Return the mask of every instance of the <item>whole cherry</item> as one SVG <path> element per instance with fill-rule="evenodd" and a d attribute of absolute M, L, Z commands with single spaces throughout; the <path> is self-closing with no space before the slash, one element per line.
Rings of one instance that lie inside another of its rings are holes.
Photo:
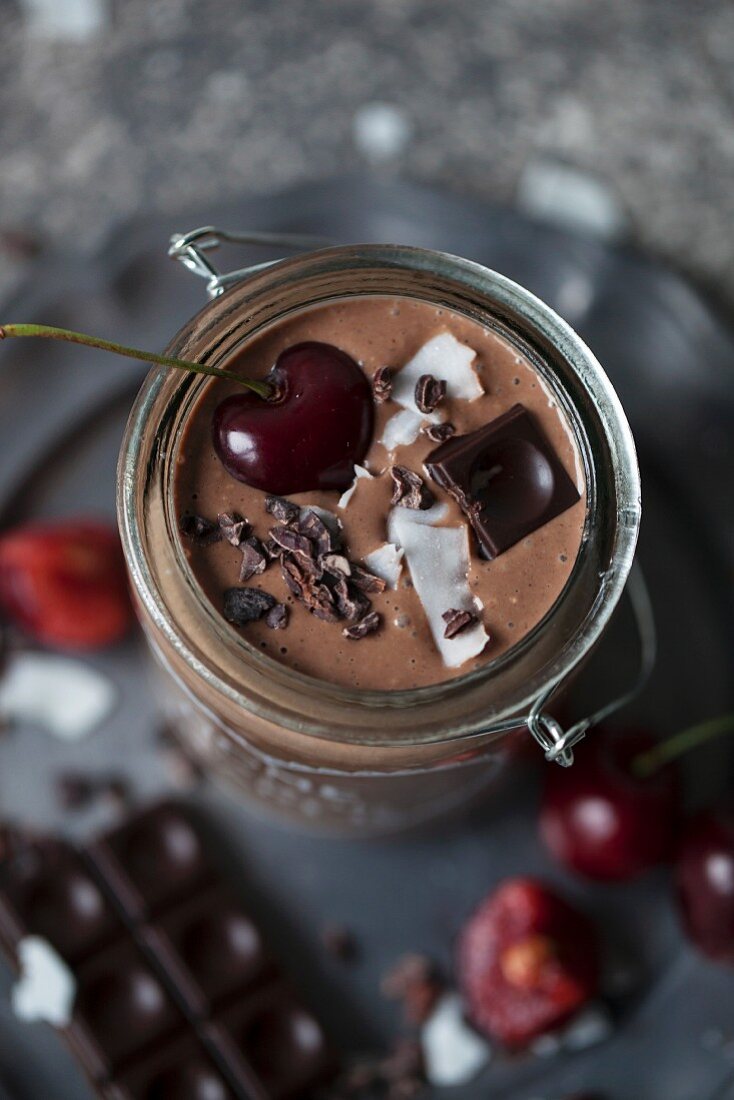
<path fill-rule="evenodd" d="M 362 462 L 372 438 L 374 402 L 370 385 L 359 365 L 345 352 L 326 343 L 308 342 L 295 345 L 283 351 L 265 381 L 275 394 L 267 402 L 249 392 L 238 393 L 223 400 L 215 410 L 212 428 L 214 449 L 230 475 L 267 493 L 283 496 L 310 490 L 345 490 L 354 478 L 354 464 Z"/>
<path fill-rule="evenodd" d="M 588 919 L 542 883 L 532 878 L 507 879 L 484 900 L 465 926 L 459 941 L 458 977 L 470 1018 L 478 1029 L 511 1048 L 523 1047 L 538 1036 L 564 1023 L 596 993 L 598 985 L 598 952 L 595 931 Z"/>
<path fill-rule="evenodd" d="M 643 776 L 635 773 L 635 763 L 655 749 L 652 737 L 640 732 L 611 733 L 601 730 L 588 738 L 577 753 L 575 762 L 571 768 L 554 767 L 548 770 L 539 819 L 540 834 L 548 849 L 561 863 L 585 877 L 601 881 L 619 881 L 632 878 L 672 855 L 678 809 L 678 778 L 670 766 Z"/>
<path fill-rule="evenodd" d="M 675 877 L 681 914 L 685 930 L 693 942 L 712 959 L 734 965 L 734 810 L 723 810 L 700 813 L 687 824 L 683 833 L 675 864 Z"/>

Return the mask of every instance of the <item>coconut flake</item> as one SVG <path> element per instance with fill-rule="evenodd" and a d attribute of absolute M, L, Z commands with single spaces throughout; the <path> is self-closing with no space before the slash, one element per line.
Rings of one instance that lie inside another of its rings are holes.
<path fill-rule="evenodd" d="M 340 510 L 347 507 L 356 489 L 359 479 L 372 479 L 373 475 L 365 467 L 355 464 L 354 468 L 355 476 L 351 485 L 340 497 L 337 506 Z"/>
<path fill-rule="evenodd" d="M 404 407 L 386 422 L 381 441 L 388 451 L 392 451 L 398 446 L 410 444 L 416 439 L 424 422 L 439 423 L 443 420 L 443 414 L 439 411 L 429 414 L 422 413 L 415 403 L 415 389 L 420 376 L 430 374 L 436 379 L 445 381 L 447 385 L 446 399 L 474 400 L 482 395 L 484 391 L 473 364 L 477 354 L 471 348 L 457 340 L 451 333 L 445 332 L 434 337 L 421 347 L 414 357 L 394 376 L 391 400 Z"/>
<path fill-rule="evenodd" d="M 116 689 L 110 681 L 93 668 L 77 660 L 46 653 L 26 652 L 17 655 L 11 660 L 0 681 L 0 716 L 7 720 L 41 727 L 62 740 L 75 741 L 84 738 L 100 725 L 112 710 L 116 699 Z"/>
<path fill-rule="evenodd" d="M 454 669 L 480 653 L 490 639 L 481 620 L 449 639 L 444 636 L 446 624 L 442 616 L 448 609 L 467 610 L 476 613 L 483 607 L 473 596 L 467 581 L 469 570 L 469 546 L 467 528 L 434 526 L 446 515 L 446 505 L 436 505 L 424 512 L 395 507 L 388 516 L 388 536 L 390 541 L 404 550 L 414 587 L 423 607 L 436 645 L 446 666 Z"/>
<path fill-rule="evenodd" d="M 405 551 L 391 543 L 385 543 L 365 556 L 363 560 L 365 566 L 371 573 L 385 581 L 391 589 L 396 589 L 402 569 L 402 561 Z"/>
<path fill-rule="evenodd" d="M 466 1025 L 464 1019 L 461 999 L 458 994 L 450 993 L 441 998 L 437 1006 L 423 1027 L 421 1035 L 425 1064 L 425 1071 L 429 1083 L 437 1087 L 447 1087 L 465 1084 L 474 1079 L 489 1062 L 493 1052 L 488 1043 Z"/>
<path fill-rule="evenodd" d="M 57 1027 L 65 1027 L 70 1023 L 76 988 L 74 976 L 64 961 L 46 940 L 37 936 L 27 936 L 18 943 L 17 950 L 21 976 L 11 990 L 11 1002 L 14 1013 L 20 1019 L 28 1022 L 45 1021 Z"/>

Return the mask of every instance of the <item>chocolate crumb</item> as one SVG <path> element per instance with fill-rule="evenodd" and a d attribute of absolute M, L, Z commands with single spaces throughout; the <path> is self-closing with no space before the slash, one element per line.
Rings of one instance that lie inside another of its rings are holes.
<path fill-rule="evenodd" d="M 221 539 L 222 535 L 219 525 L 201 516 L 189 513 L 184 513 L 179 522 L 180 533 L 192 541 L 203 546 L 215 543 Z"/>
<path fill-rule="evenodd" d="M 292 502 L 276 496 L 266 496 L 265 501 L 265 506 L 266 512 L 274 517 L 279 523 L 288 524 L 292 524 L 298 520 L 300 513 L 300 507 Z"/>
<path fill-rule="evenodd" d="M 238 512 L 231 512 L 218 514 L 218 523 L 222 535 L 232 546 L 239 547 L 248 535 L 251 528 L 249 523 Z"/>
<path fill-rule="evenodd" d="M 287 627 L 289 618 L 289 610 L 287 606 L 281 603 L 276 603 L 265 616 L 265 624 L 271 629 L 284 629 Z"/>
<path fill-rule="evenodd" d="M 445 380 L 439 380 L 429 374 L 424 374 L 419 378 L 415 388 L 415 404 L 422 413 L 429 414 L 433 412 L 446 395 L 447 385 Z"/>
<path fill-rule="evenodd" d="M 240 581 L 248 581 L 252 576 L 261 574 L 265 571 L 269 560 L 259 539 L 253 536 L 246 539 L 240 548 L 243 555 L 239 577 Z"/>
<path fill-rule="evenodd" d="M 442 614 L 442 619 L 447 623 L 444 633 L 445 639 L 451 639 L 471 625 L 478 621 L 478 617 L 475 612 L 467 610 L 454 609 L 450 609 Z"/>
<path fill-rule="evenodd" d="M 438 424 L 428 424 L 423 426 L 421 430 L 431 440 L 438 443 L 443 442 L 455 435 L 456 429 L 454 425 L 449 422 L 443 422 Z"/>
<path fill-rule="evenodd" d="M 344 925 L 326 925 L 321 931 L 321 940 L 328 953 L 340 961 L 347 963 L 354 963 L 358 957 L 358 945 L 354 934 Z"/>
<path fill-rule="evenodd" d="M 383 977 L 381 983 L 381 993 L 388 999 L 402 1001 L 405 1020 L 413 1024 L 421 1024 L 429 1018 L 445 986 L 434 963 L 425 955 L 412 953 L 402 956 L 396 963 Z"/>
<path fill-rule="evenodd" d="M 390 399 L 393 386 L 393 370 L 387 366 L 382 366 L 373 374 L 372 383 L 373 395 L 376 402 L 383 403 Z"/>
<path fill-rule="evenodd" d="M 393 491 L 391 499 L 391 504 L 415 510 L 427 510 L 434 502 L 434 496 L 419 475 L 403 466 L 395 465 L 390 468 L 390 474 L 393 480 Z"/>
<path fill-rule="evenodd" d="M 347 638 L 353 640 L 360 640 L 368 635 L 377 631 L 381 625 L 382 619 L 380 615 L 375 611 L 371 611 L 362 619 L 350 626 L 343 629 L 343 635 Z"/>
<path fill-rule="evenodd" d="M 277 602 L 274 596 L 260 589 L 252 587 L 234 587 L 224 591 L 223 608 L 223 613 L 226 620 L 235 625 L 242 626 L 262 618 Z"/>

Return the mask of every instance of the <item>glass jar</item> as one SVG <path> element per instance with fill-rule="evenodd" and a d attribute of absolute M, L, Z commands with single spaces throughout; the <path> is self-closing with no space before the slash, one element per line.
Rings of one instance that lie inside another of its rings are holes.
<path fill-rule="evenodd" d="M 581 550 L 566 586 L 547 616 L 511 650 L 461 678 L 408 691 L 376 692 L 338 687 L 287 669 L 247 643 L 215 610 L 197 586 L 181 545 L 172 492 L 179 447 L 188 418 L 210 378 L 157 368 L 150 372 L 132 409 L 120 456 L 118 511 L 123 543 L 141 623 L 160 673 L 163 705 L 176 730 L 208 770 L 236 784 L 251 804 L 321 830 L 356 835 L 398 830 L 452 810 L 487 790 L 498 778 L 508 757 L 508 727 L 518 729 L 536 700 L 565 682 L 598 641 L 621 595 L 632 562 L 640 518 L 639 478 L 633 441 L 622 408 L 600 365 L 576 334 L 551 309 L 516 284 L 479 264 L 441 253 L 407 247 L 367 245 L 332 248 L 302 255 L 259 269 L 202 309 L 173 340 L 166 353 L 222 367 L 246 339 L 296 310 L 356 295 L 408 296 L 455 311 L 496 330 L 530 359 L 568 418 L 576 438 L 587 487 L 587 509 Z"/>

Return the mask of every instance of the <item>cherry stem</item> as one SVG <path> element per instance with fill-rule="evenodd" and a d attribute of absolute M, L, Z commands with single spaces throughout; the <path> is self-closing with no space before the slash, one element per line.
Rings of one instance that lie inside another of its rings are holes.
<path fill-rule="evenodd" d="M 40 324 L 5 324 L 0 327 L 0 339 L 7 337 L 39 337 L 66 341 L 114 353 L 126 357 L 237 383 L 266 400 L 274 396 L 274 389 L 268 382 L 244 378 L 231 371 L 202 364 L 145 351 L 84 334 Z"/>
<path fill-rule="evenodd" d="M 688 728 L 660 742 L 651 749 L 637 755 L 631 762 L 631 771 L 634 776 L 641 779 L 649 778 L 667 764 L 686 752 L 722 735 L 734 732 L 734 713 L 729 713 Z"/>

